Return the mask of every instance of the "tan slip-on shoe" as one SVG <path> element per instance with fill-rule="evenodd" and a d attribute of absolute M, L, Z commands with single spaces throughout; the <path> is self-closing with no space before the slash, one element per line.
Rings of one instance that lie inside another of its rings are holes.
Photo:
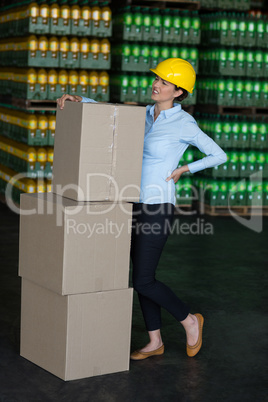
<path fill-rule="evenodd" d="M 158 356 L 164 354 L 164 343 L 162 346 L 157 349 L 150 352 L 142 352 L 138 350 L 133 352 L 130 356 L 130 359 L 133 360 L 143 360 L 149 357 L 154 356 Z"/>
<path fill-rule="evenodd" d="M 197 317 L 199 328 L 199 332 L 198 339 L 195 345 L 191 346 L 187 343 L 186 348 L 187 355 L 190 357 L 194 357 L 200 350 L 202 345 L 202 333 L 204 321 L 204 317 L 200 314 L 196 313 L 198 314 L 193 314 Z"/>

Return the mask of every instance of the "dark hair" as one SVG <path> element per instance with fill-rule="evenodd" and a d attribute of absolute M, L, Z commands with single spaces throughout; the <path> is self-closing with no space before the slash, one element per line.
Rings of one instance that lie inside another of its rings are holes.
<path fill-rule="evenodd" d="M 182 90 L 183 93 L 179 96 L 174 99 L 180 102 L 187 98 L 188 94 L 188 93 L 189 92 L 184 89 L 175 85 L 175 89 L 176 91 L 181 90 Z"/>

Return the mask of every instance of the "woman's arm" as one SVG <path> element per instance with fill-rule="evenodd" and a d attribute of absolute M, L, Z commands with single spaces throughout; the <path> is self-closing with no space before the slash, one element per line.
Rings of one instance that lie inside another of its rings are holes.
<path fill-rule="evenodd" d="M 197 123 L 193 120 L 185 125 L 183 138 L 182 141 L 195 146 L 203 153 L 204 153 L 208 156 L 188 164 L 189 171 L 192 173 L 195 173 L 201 170 L 212 167 L 217 166 L 227 161 L 227 156 L 225 152 L 206 134 L 198 127 Z"/>
<path fill-rule="evenodd" d="M 63 107 L 64 109 L 65 101 L 79 102 L 86 103 L 97 103 L 96 101 L 90 98 L 82 97 L 83 96 L 74 95 L 64 94 L 61 98 L 57 99 L 57 103 L 62 111 Z"/>
<path fill-rule="evenodd" d="M 165 180 L 167 181 L 173 179 L 175 184 L 179 180 L 182 174 L 189 171 L 192 173 L 195 173 L 204 169 L 214 167 L 226 162 L 227 160 L 227 156 L 225 152 L 206 134 L 200 129 L 194 119 L 183 126 L 183 133 L 181 141 L 195 146 L 202 152 L 206 154 L 207 156 L 203 158 L 189 164 L 181 167 L 174 170 L 170 176 Z"/>

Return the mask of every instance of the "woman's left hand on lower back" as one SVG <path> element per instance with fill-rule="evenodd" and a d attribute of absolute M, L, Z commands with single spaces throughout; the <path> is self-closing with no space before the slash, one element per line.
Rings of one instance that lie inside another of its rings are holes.
<path fill-rule="evenodd" d="M 181 167 L 174 170 L 170 176 L 166 178 L 166 181 L 171 181 L 169 180 L 173 179 L 174 183 L 178 183 L 177 182 L 180 178 L 182 174 L 188 171 L 189 171 L 188 165 L 185 165 Z"/>

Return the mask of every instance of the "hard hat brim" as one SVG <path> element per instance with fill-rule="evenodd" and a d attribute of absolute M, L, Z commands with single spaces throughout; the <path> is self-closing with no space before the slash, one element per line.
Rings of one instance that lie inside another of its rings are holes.
<path fill-rule="evenodd" d="M 162 79 L 173 84 L 177 86 L 176 83 L 171 81 L 167 80 L 165 76 L 155 69 L 150 69 L 150 71 L 151 71 L 155 74 L 157 75 Z M 192 91 L 186 90 L 190 93 L 194 92 Z M 185 89 L 184 87 L 183 89 Z"/>

